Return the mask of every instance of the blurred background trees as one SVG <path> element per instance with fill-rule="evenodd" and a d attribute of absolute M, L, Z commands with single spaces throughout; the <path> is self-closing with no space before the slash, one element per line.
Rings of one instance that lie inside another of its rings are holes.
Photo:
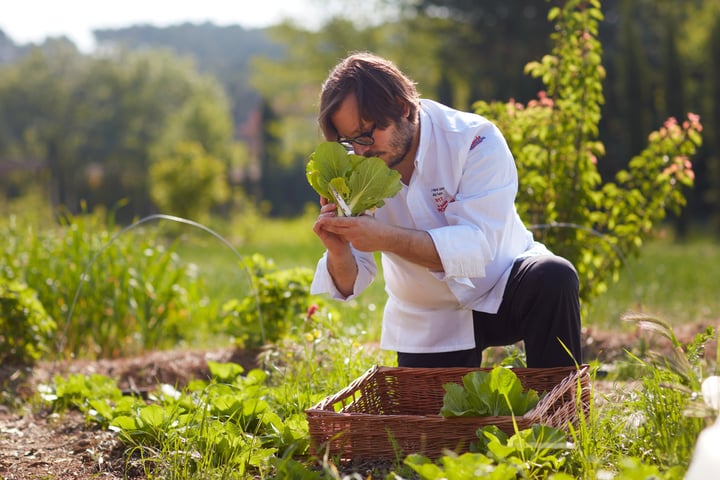
<path fill-rule="evenodd" d="M 136 26 L 95 32 L 100 47 L 90 55 L 82 53 L 67 39 L 50 39 L 41 45 L 18 45 L 0 33 L 0 198 L 18 197 L 40 186 L 54 204 L 76 212 L 86 205 L 123 206 L 118 212 L 120 221 L 154 212 L 200 216 L 212 212 L 228 216 L 239 197 L 275 216 L 294 216 L 317 199 L 304 180 L 304 164 L 320 137 L 314 118 L 319 87 L 329 69 L 351 50 L 371 50 L 392 59 L 418 83 L 422 95 L 469 111 L 477 100 L 528 102 L 543 88 L 542 82 L 523 73 L 524 66 L 549 52 L 552 24 L 546 20 L 548 10 L 559 1 L 515 0 L 379 0 L 371 1 L 339 0 L 333 3 L 351 14 L 334 17 L 315 30 L 293 22 L 256 30 L 207 24 L 166 27 Z M 672 115 L 682 120 L 688 111 L 701 115 L 704 144 L 693 160 L 697 179 L 684 212 L 673 220 L 680 234 L 697 224 L 720 230 L 720 72 L 720 5 L 712 0 L 604 0 L 600 29 L 605 77 L 600 138 L 607 150 L 597 167 L 603 178 L 611 178 L 647 145 L 647 135 Z M 179 198 L 198 200 L 194 211 L 168 202 L 172 195 L 152 185 L 154 178 L 180 185 L 184 169 L 168 172 L 167 164 L 177 157 L 177 165 L 192 165 L 191 157 L 213 159 L 204 174 L 219 176 L 228 191 L 243 195 L 207 193 L 225 191 L 211 181 L 195 181 Z"/>

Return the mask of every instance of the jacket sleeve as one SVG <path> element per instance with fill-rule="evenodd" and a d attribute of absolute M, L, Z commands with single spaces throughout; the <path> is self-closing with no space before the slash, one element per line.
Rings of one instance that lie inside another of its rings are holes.
<path fill-rule="evenodd" d="M 501 256 L 508 246 L 502 242 L 513 242 L 514 229 L 518 228 L 515 201 L 518 185 L 517 172 L 513 157 L 504 138 L 494 125 L 489 124 L 477 133 L 485 137 L 481 143 L 469 149 L 454 201 L 450 202 L 445 211 L 447 225 L 429 230 L 443 264 L 443 271 L 436 276 L 446 279 L 456 279 L 462 283 L 469 283 L 469 278 L 485 277 L 487 267 Z"/>
<path fill-rule="evenodd" d="M 313 280 L 311 286 L 310 294 L 328 294 L 334 299 L 344 301 L 348 301 L 356 297 L 366 289 L 372 282 L 377 274 L 377 266 L 372 253 L 358 251 L 353 248 L 353 255 L 358 266 L 358 274 L 353 287 L 353 293 L 346 297 L 339 292 L 327 268 L 327 252 L 325 252 L 318 262 Z"/>

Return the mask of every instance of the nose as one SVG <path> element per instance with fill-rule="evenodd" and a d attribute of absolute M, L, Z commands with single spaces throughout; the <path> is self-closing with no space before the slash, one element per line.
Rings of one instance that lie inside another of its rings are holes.
<path fill-rule="evenodd" d="M 365 156 L 368 151 L 370 150 L 371 146 L 366 145 L 354 144 L 353 147 L 354 152 L 358 155 Z"/>

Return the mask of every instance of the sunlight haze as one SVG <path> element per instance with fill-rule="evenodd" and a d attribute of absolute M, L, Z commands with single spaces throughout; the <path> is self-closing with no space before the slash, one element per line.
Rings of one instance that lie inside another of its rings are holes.
<path fill-rule="evenodd" d="M 219 26 L 238 25 L 248 28 L 266 27 L 288 19 L 301 22 L 308 27 L 316 26 L 327 10 L 321 0 L 206 0 L 202 1 L 126 0 L 119 2 L 101 2 L 90 0 L 68 0 L 61 2 L 53 0 L 25 0 L 21 2 L 9 0 L 1 0 L 0 28 L 15 44 L 42 43 L 47 37 L 68 36 L 81 50 L 88 51 L 92 49 L 94 42 L 92 30 L 121 28 L 137 25 L 151 25 L 163 27 L 185 23 L 201 23 L 210 22 Z"/>

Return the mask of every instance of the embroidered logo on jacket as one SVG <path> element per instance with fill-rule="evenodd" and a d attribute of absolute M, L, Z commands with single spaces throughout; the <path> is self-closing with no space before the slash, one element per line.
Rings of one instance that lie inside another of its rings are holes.
<path fill-rule="evenodd" d="M 437 210 L 442 213 L 447 208 L 448 204 L 454 201 L 454 198 L 446 191 L 444 187 L 433 187 L 432 190 L 432 194 Z"/>
<path fill-rule="evenodd" d="M 473 149 L 484 141 L 486 137 L 482 136 L 476 136 L 473 140 L 472 142 L 469 150 L 473 150 Z"/>

